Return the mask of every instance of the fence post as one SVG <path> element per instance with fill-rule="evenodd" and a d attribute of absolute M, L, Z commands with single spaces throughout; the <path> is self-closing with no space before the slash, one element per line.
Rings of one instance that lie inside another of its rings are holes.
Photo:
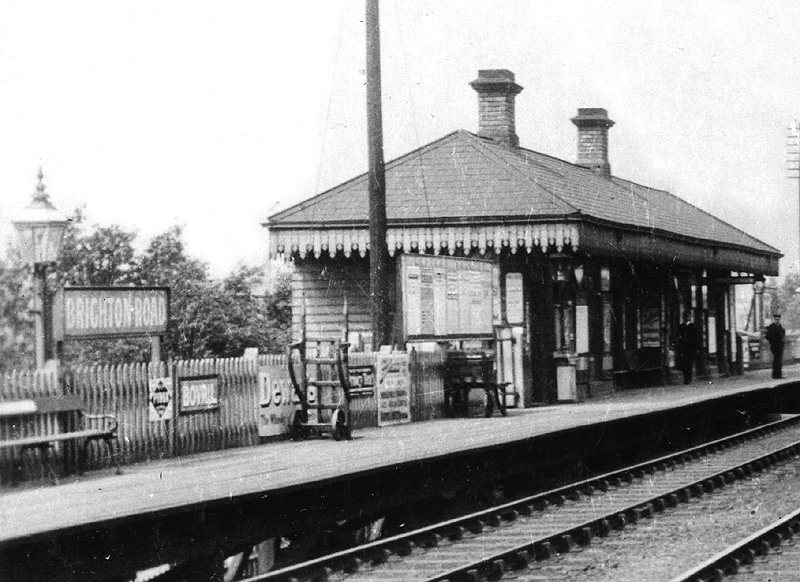
<path fill-rule="evenodd" d="M 178 433 L 178 420 L 180 401 L 180 395 L 179 382 L 177 374 L 177 363 L 172 363 L 171 368 L 171 373 L 173 385 L 173 417 L 170 421 L 171 425 L 168 430 L 170 442 L 169 449 L 171 458 L 179 456 L 180 451 L 177 445 Z"/>

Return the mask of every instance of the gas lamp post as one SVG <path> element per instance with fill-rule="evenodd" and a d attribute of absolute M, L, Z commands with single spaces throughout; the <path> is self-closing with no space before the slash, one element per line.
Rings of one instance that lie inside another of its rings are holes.
<path fill-rule="evenodd" d="M 47 271 L 57 260 L 61 249 L 64 233 L 70 220 L 52 205 L 45 190 L 42 171 L 39 167 L 38 181 L 32 202 L 20 212 L 13 223 L 17 231 L 22 260 L 34 266 L 34 300 L 35 346 L 36 368 L 44 367 L 46 360 L 54 356 L 52 347 L 47 339 L 47 334 L 51 325 L 50 303 L 47 293 Z"/>
<path fill-rule="evenodd" d="M 763 302 L 765 283 L 763 280 L 757 280 L 753 283 L 754 297 L 753 308 L 754 330 L 756 332 L 761 333 L 764 326 L 764 319 Z"/>

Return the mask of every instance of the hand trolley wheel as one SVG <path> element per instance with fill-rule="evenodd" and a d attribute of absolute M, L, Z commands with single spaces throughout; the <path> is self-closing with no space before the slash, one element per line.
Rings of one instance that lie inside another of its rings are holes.
<path fill-rule="evenodd" d="M 346 411 L 342 409 L 336 409 L 333 413 L 331 418 L 332 434 L 335 441 L 348 440 L 351 438 L 351 432 L 349 424 L 349 420 Z"/>
<path fill-rule="evenodd" d="M 492 417 L 494 409 L 495 402 L 494 401 L 494 394 L 490 389 L 486 389 L 484 399 L 484 414 L 486 418 Z"/>
<path fill-rule="evenodd" d="M 294 411 L 289 429 L 290 440 L 297 441 L 304 439 L 306 430 L 304 424 L 303 411 L 299 410 Z"/>
<path fill-rule="evenodd" d="M 498 395 L 499 401 L 499 408 L 500 412 L 503 417 L 507 416 L 507 407 L 506 396 L 505 391 L 501 394 L 503 395 Z"/>

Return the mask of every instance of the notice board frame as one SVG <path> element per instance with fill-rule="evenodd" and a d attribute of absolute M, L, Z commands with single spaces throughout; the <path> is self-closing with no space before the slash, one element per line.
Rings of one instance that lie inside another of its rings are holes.
<path fill-rule="evenodd" d="M 402 343 L 418 341 L 451 341 L 475 339 L 493 339 L 495 326 L 501 324 L 500 269 L 498 264 L 488 259 L 404 253 L 398 256 L 397 279 L 397 329 Z"/>

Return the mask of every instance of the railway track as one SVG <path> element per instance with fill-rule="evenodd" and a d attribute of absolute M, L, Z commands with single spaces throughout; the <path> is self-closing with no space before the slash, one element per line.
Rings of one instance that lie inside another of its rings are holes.
<path fill-rule="evenodd" d="M 681 579 L 715 556 L 740 543 L 742 537 L 797 509 L 797 491 L 790 485 L 800 477 L 800 459 L 795 457 L 780 459 L 764 471 L 754 471 L 750 477 L 726 483 L 724 487 L 706 491 L 662 513 L 658 512 L 596 540 L 592 544 L 558 556 L 552 560 L 535 562 L 523 571 L 515 572 L 518 581 L 569 579 L 576 582 L 630 582 Z M 694 580 L 717 580 L 718 571 L 705 569 L 702 575 L 688 578 Z"/>
<path fill-rule="evenodd" d="M 507 572 L 522 580 L 574 578 L 576 573 L 568 563 L 572 557 L 582 573 L 596 574 L 602 570 L 588 563 L 589 549 L 617 540 L 627 548 L 636 536 L 637 524 L 663 521 L 664 509 L 682 506 L 684 512 L 708 493 L 759 473 L 771 465 L 800 454 L 800 417 L 793 417 L 697 447 L 483 511 L 260 576 L 250 580 L 345 580 L 357 582 L 390 578 L 399 582 L 407 580 L 466 580 L 497 579 Z"/>

